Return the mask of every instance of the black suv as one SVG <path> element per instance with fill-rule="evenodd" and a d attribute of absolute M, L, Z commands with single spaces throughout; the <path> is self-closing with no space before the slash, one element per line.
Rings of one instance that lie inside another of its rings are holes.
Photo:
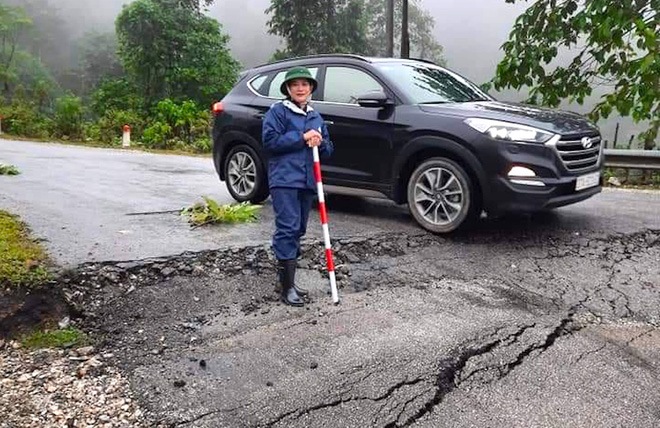
<path fill-rule="evenodd" d="M 306 66 L 318 80 L 319 86 L 313 97 L 313 106 L 325 118 L 335 149 L 333 156 L 322 165 L 324 184 L 327 192 L 385 196 L 399 204 L 408 203 L 411 213 L 421 226 L 435 233 L 451 232 L 484 211 L 493 214 L 509 211 L 533 211 L 546 210 L 584 200 L 601 191 L 602 144 L 598 128 L 580 115 L 519 104 L 498 102 L 470 81 L 446 69 L 424 61 L 386 58 L 368 58 L 352 55 L 319 55 L 288 60 L 257 67 L 242 73 L 238 83 L 222 101 L 214 105 L 215 120 L 213 132 L 215 169 L 236 201 L 263 202 L 268 196 L 265 155 L 261 144 L 262 118 L 271 105 L 281 99 L 279 88 L 287 70 L 294 66 Z"/>

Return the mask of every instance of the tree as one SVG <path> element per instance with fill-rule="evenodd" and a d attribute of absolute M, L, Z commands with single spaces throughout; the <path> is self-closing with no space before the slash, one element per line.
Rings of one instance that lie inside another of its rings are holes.
<path fill-rule="evenodd" d="M 70 26 L 66 22 L 60 9 L 60 4 L 51 0 L 4 0 L 4 2 L 22 7 L 32 23 L 28 29 L 22 32 L 17 44 L 33 56 L 47 68 L 59 85 L 67 89 L 77 89 L 79 85 L 79 76 L 77 72 L 77 63 L 72 46 L 74 39 Z"/>
<path fill-rule="evenodd" d="M 3 91 L 6 95 L 9 94 L 11 82 L 16 79 L 15 73 L 12 73 L 12 67 L 16 58 L 18 48 L 18 40 L 21 34 L 31 23 L 25 12 L 22 8 L 7 6 L 0 4 L 0 38 L 1 42 L 0 49 L 0 79 L 3 85 Z"/>
<path fill-rule="evenodd" d="M 590 113 L 594 120 L 606 118 L 615 110 L 623 116 L 631 116 L 635 122 L 648 121 L 649 127 L 641 137 L 647 146 L 653 145 L 660 128 L 660 0 L 619 0 L 615 2 L 608 0 L 537 0 L 516 21 L 508 40 L 503 46 L 505 57 L 498 65 L 493 84 L 496 89 L 530 87 L 530 102 L 555 107 L 564 99 L 582 104 L 598 85 L 606 92 Z M 564 53 L 573 54 L 572 59 L 565 62 L 560 60 Z M 511 4 L 517 0 L 505 0 Z"/>
<path fill-rule="evenodd" d="M 80 93 L 87 94 L 98 86 L 101 81 L 111 79 L 118 79 L 124 75 L 124 71 L 117 55 L 117 40 L 115 34 L 111 33 L 99 33 L 93 32 L 85 35 L 79 43 L 79 56 L 81 80 L 82 87 Z"/>
<path fill-rule="evenodd" d="M 272 0 L 270 6 L 265 12 L 272 15 L 268 23 L 270 33 L 283 37 L 286 43 L 286 48 L 275 53 L 275 59 L 322 53 L 351 53 L 378 56 L 388 56 L 387 17 L 387 1 L 379 0 Z M 421 7 L 419 0 L 409 0 L 410 49 L 413 56 L 431 60 L 443 64 L 442 48 L 432 36 L 432 32 L 435 22 L 428 12 Z M 394 0 L 394 28 L 395 50 L 400 51 L 403 0 Z M 309 19 L 310 15 L 316 18 Z"/>
<path fill-rule="evenodd" d="M 410 41 L 410 56 L 430 60 L 441 65 L 445 64 L 442 47 L 432 35 L 435 24 L 434 18 L 421 5 L 419 0 L 409 0 L 408 14 Z M 387 10 L 385 2 L 381 0 L 365 0 L 366 8 L 370 30 L 367 37 L 369 47 L 368 54 L 378 56 L 388 56 L 387 38 Z M 395 0 L 394 13 L 394 52 L 401 52 L 403 9 L 403 0 Z"/>
<path fill-rule="evenodd" d="M 227 48 L 228 36 L 222 33 L 220 24 L 215 20 L 204 15 L 199 6 L 199 2 L 184 0 L 137 0 L 122 10 L 116 20 L 116 28 L 120 58 L 129 78 L 133 81 L 149 107 L 160 100 L 167 98 L 178 100 L 190 99 L 205 107 L 228 92 L 236 81 L 239 65 L 231 56 Z"/>
<path fill-rule="evenodd" d="M 276 52 L 275 58 L 280 58 L 325 53 L 361 53 L 367 50 L 366 26 L 367 22 L 364 7 L 362 0 L 273 0 L 265 13 L 272 14 L 268 24 L 270 34 L 281 36 L 286 41 L 286 49 Z"/>

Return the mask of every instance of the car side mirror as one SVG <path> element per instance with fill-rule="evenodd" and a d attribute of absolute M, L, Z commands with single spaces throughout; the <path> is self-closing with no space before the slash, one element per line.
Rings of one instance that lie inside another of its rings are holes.
<path fill-rule="evenodd" d="M 377 91 L 372 91 L 362 95 L 357 100 L 357 104 L 363 107 L 372 108 L 381 108 L 393 104 L 384 91 L 379 90 Z"/>

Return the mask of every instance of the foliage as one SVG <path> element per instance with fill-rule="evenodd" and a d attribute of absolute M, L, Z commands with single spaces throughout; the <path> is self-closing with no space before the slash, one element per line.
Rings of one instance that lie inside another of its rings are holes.
<path fill-rule="evenodd" d="M 46 255 L 43 249 L 29 237 L 26 227 L 14 216 L 0 209 L 0 287 L 32 285 L 48 280 L 49 275 L 44 265 L 46 261 Z"/>
<path fill-rule="evenodd" d="M 156 149 L 171 149 L 175 143 L 172 139 L 172 127 L 166 123 L 155 121 L 145 128 L 141 141 L 145 147 Z"/>
<path fill-rule="evenodd" d="M 23 347 L 30 349 L 55 348 L 63 348 L 78 347 L 86 345 L 90 343 L 88 336 L 83 332 L 73 327 L 69 327 L 64 329 L 40 331 L 36 331 L 22 338 L 21 343 Z"/>
<path fill-rule="evenodd" d="M 220 24 L 215 20 L 204 15 L 198 8 L 189 3 L 200 3 L 175 0 L 137 0 L 122 10 L 116 21 L 116 29 L 119 46 L 119 56 L 129 77 L 136 85 L 139 95 L 144 98 L 146 106 L 152 106 L 159 100 L 166 98 L 177 100 L 191 99 L 201 106 L 210 106 L 212 101 L 223 97 L 232 87 L 237 77 L 238 64 L 231 56 L 227 48 L 228 36 L 222 33 Z"/>
<path fill-rule="evenodd" d="M 409 17 L 410 51 L 411 56 L 432 61 L 440 65 L 446 64 L 443 54 L 443 48 L 433 36 L 433 30 L 435 26 L 435 21 L 428 11 L 424 9 L 420 0 L 409 0 Z M 387 56 L 386 11 L 385 3 L 381 0 L 366 0 L 366 9 L 369 20 L 369 29 L 368 38 L 369 47 L 368 55 Z M 399 53 L 401 45 L 402 0 L 396 0 L 394 12 L 394 51 Z"/>
<path fill-rule="evenodd" d="M 122 79 L 124 72 L 117 54 L 117 40 L 114 33 L 99 33 L 93 32 L 85 35 L 79 43 L 81 79 L 82 84 L 81 93 L 86 94 L 97 88 L 100 82 L 107 80 Z"/>
<path fill-rule="evenodd" d="M 53 128 L 53 121 L 40 112 L 38 106 L 33 102 L 29 102 L 18 96 L 11 105 L 2 107 L 0 110 L 3 117 L 2 123 L 3 131 L 11 134 L 35 138 L 46 138 L 50 136 Z M 22 92 L 19 89 L 18 93 Z"/>
<path fill-rule="evenodd" d="M 0 163 L 0 175 L 6 175 L 13 176 L 21 174 L 17 167 L 13 165 Z"/>
<path fill-rule="evenodd" d="M 502 46 L 506 57 L 498 64 L 497 74 L 493 82 L 496 89 L 509 88 L 521 89 L 526 86 L 530 88 L 530 102 L 556 107 L 564 99 L 582 104 L 598 85 L 607 91 L 593 109 L 590 116 L 595 120 L 608 117 L 614 110 L 623 116 L 631 116 L 635 122 L 649 121 L 649 128 L 641 137 L 647 146 L 652 146 L 660 129 L 660 0 L 622 0 L 614 2 L 607 0 L 537 0 L 517 20 L 507 42 Z M 565 52 L 575 53 L 572 60 L 565 62 L 559 60 Z M 511 4 L 517 0 L 505 0 Z"/>
<path fill-rule="evenodd" d="M 213 148 L 213 143 L 210 136 L 204 136 L 195 139 L 192 144 L 191 150 L 196 153 L 211 153 Z"/>
<path fill-rule="evenodd" d="M 146 147 L 160 149 L 167 149 L 179 146 L 193 145 L 197 139 L 206 137 L 209 133 L 210 122 L 211 118 L 208 110 L 201 110 L 191 100 L 176 103 L 168 98 L 159 102 L 154 108 L 151 116 L 154 120 L 145 130 L 141 140 Z"/>
<path fill-rule="evenodd" d="M 192 142 L 195 136 L 201 133 L 207 133 L 211 118 L 209 110 L 201 110 L 191 101 L 184 101 L 178 105 L 168 98 L 159 102 L 154 110 L 154 114 L 155 118 L 170 124 L 176 136 L 189 142 Z"/>
<path fill-rule="evenodd" d="M 47 68 L 35 57 L 24 51 L 18 49 L 14 56 L 14 60 L 7 73 L 8 79 L 5 93 L 8 99 L 18 99 L 35 101 L 40 110 L 44 110 L 48 108 L 59 90 L 58 84 L 51 75 Z"/>
<path fill-rule="evenodd" d="M 11 68 L 18 48 L 18 40 L 21 34 L 31 23 L 31 21 L 22 8 L 8 6 L 0 3 L 0 82 L 2 82 L 4 94 L 10 91 L 9 85 L 12 80 L 14 80 L 11 72 Z"/>
<path fill-rule="evenodd" d="M 368 51 L 368 41 L 366 36 L 367 20 L 363 0 L 272 0 L 271 4 L 265 13 L 272 14 L 268 24 L 270 34 L 281 36 L 286 42 L 286 50 L 276 52 L 275 58 L 279 58 L 324 53 L 362 53 Z"/>
<path fill-rule="evenodd" d="M 76 68 L 75 49 L 72 49 L 75 36 L 75 27 L 67 24 L 66 19 L 61 10 L 61 2 L 50 0 L 3 0 L 3 3 L 21 7 L 32 22 L 31 26 L 21 33 L 18 43 L 22 50 L 39 61 L 47 69 L 59 86 L 75 92 L 80 86 L 80 77 Z"/>
<path fill-rule="evenodd" d="M 202 226 L 207 224 L 224 223 L 236 223 L 253 222 L 257 220 L 257 213 L 261 207 L 260 205 L 252 205 L 246 202 L 238 204 L 221 205 L 212 199 L 207 197 L 203 197 L 204 203 L 198 203 L 182 210 L 182 215 L 187 216 L 190 223 L 194 226 Z"/>
<path fill-rule="evenodd" d="M 286 42 L 286 49 L 277 51 L 273 56 L 275 60 L 289 57 L 323 53 L 352 53 L 376 56 L 387 56 L 386 21 L 386 2 L 379 0 L 273 0 L 266 12 L 272 15 L 268 22 L 269 33 L 281 36 Z M 444 64 L 441 45 L 433 38 L 432 34 L 435 23 L 431 15 L 423 9 L 419 0 L 411 0 L 409 6 L 409 23 L 411 50 L 412 56 L 431 60 L 440 64 Z M 395 49 L 400 49 L 402 10 L 402 0 L 396 0 L 395 5 Z M 309 16 L 319 17 L 310 21 Z"/>
<path fill-rule="evenodd" d="M 82 100 L 77 97 L 68 95 L 57 99 L 55 102 L 55 122 L 54 135 L 60 138 L 64 136 L 75 139 L 81 139 L 83 135 L 83 107 Z"/>
<path fill-rule="evenodd" d="M 141 110 L 143 107 L 143 101 L 139 96 L 137 92 L 137 87 L 125 78 L 119 78 L 115 79 L 106 79 L 101 82 L 91 96 L 91 109 L 97 116 L 103 116 L 107 111 L 114 110 Z"/>
<path fill-rule="evenodd" d="M 128 124 L 131 128 L 131 132 L 132 138 L 139 139 L 143 133 L 145 120 L 141 114 L 134 110 L 109 109 L 104 112 L 97 123 L 99 136 L 95 139 L 91 134 L 89 137 L 105 143 L 114 143 L 119 144 L 123 131 L 123 126 Z M 89 131 L 95 131 L 92 127 Z"/>

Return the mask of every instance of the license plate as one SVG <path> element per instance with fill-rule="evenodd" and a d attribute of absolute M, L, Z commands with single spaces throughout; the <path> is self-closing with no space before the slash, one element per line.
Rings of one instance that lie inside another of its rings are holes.
<path fill-rule="evenodd" d="M 597 186 L 600 180 L 600 172 L 596 172 L 588 174 L 577 177 L 576 181 L 575 190 L 578 191 L 592 187 Z"/>

